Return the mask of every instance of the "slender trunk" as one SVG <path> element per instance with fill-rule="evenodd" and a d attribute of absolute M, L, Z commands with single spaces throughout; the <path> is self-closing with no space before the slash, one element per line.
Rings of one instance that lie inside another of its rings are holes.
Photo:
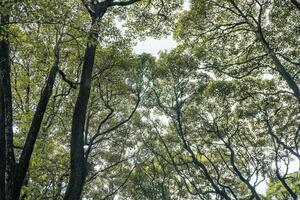
<path fill-rule="evenodd" d="M 253 196 L 256 200 L 260 200 L 261 199 L 256 191 L 255 187 L 254 187 L 251 185 L 249 180 L 244 177 L 236 165 L 235 160 L 235 153 L 231 146 L 228 144 L 226 144 L 227 147 L 230 151 L 230 161 L 234 171 L 242 182 L 245 184 L 246 184 L 247 187 L 251 192 Z"/>
<path fill-rule="evenodd" d="M 256 34 L 257 39 L 260 41 L 263 47 L 266 52 L 271 58 L 276 68 L 276 69 L 281 76 L 286 82 L 291 90 L 293 91 L 293 94 L 297 99 L 300 104 L 300 90 L 297 84 L 291 75 L 286 69 L 281 62 L 274 51 L 264 37 L 264 36 L 260 27 L 259 30 Z"/>
<path fill-rule="evenodd" d="M 183 145 L 184 148 L 190 155 L 194 164 L 200 169 L 205 177 L 214 189 L 216 193 L 222 197 L 222 198 L 227 200 L 231 200 L 231 199 L 226 192 L 226 191 L 221 188 L 217 185 L 213 179 L 213 178 L 209 172 L 204 164 L 197 159 L 193 151 L 187 141 L 185 137 L 184 129 L 182 124 L 181 117 L 181 112 L 180 108 L 177 108 L 176 113 L 176 120 L 178 124 L 176 127 L 177 130 L 180 138 L 181 138 Z"/>
<path fill-rule="evenodd" d="M 84 61 L 82 70 L 81 77 L 80 87 L 75 106 L 73 114 L 72 122 L 71 135 L 71 148 L 70 155 L 71 159 L 70 164 L 71 172 L 68 185 L 67 190 L 64 197 L 65 200 L 80 200 L 87 173 L 86 170 L 86 162 L 87 158 L 84 153 L 84 130 L 86 119 L 87 105 L 88 105 L 91 87 L 93 69 L 96 50 L 97 42 L 95 43 L 94 41 L 98 36 L 97 30 L 94 30 L 94 25 L 96 25 L 96 22 L 101 20 L 104 15 L 109 7 L 116 6 L 126 6 L 135 3 L 141 0 L 132 0 L 125 2 L 115 2 L 110 0 L 108 1 L 101 1 L 89 5 L 86 1 L 84 4 L 90 14 L 92 20 L 90 33 L 88 39 L 93 41 L 92 43 L 88 41 L 87 46 L 85 50 Z"/>
<path fill-rule="evenodd" d="M 4 111 L 4 102 L 2 89 L 0 86 L 0 200 L 4 200 L 5 198 L 5 119 L 4 121 L 5 116 Z"/>
<path fill-rule="evenodd" d="M 278 151 L 278 147 L 276 147 L 275 152 L 276 150 L 275 155 L 275 163 L 276 171 L 275 169 L 276 176 L 281 183 L 289 194 L 290 194 L 293 200 L 297 200 L 298 199 L 296 194 L 289 186 L 285 180 L 280 174 L 278 163 L 279 155 Z"/>
<path fill-rule="evenodd" d="M 14 200 L 18 200 L 20 196 L 20 192 L 29 167 L 29 164 L 36 140 L 38 136 L 45 112 L 50 99 L 57 74 L 59 69 L 58 64 L 59 66 L 59 49 L 57 44 L 54 51 L 55 55 L 54 62 L 51 68 L 40 97 L 33 119 L 24 145 L 20 158 L 19 163 L 16 167 L 16 173 L 14 183 Z"/>
<path fill-rule="evenodd" d="M 4 129 L 5 137 L 5 175 L 5 200 L 13 200 L 13 189 L 14 191 L 13 183 L 15 167 L 15 159 L 13 145 L 13 127 L 12 104 L 12 98 L 11 87 L 10 72 L 9 49 L 9 45 L 8 41 L 4 39 L 0 41 L 0 81 L 2 89 L 4 108 L 4 125 L 5 131 Z"/>
<path fill-rule="evenodd" d="M 297 84 L 292 76 L 281 62 L 277 56 L 275 52 L 271 47 L 265 38 L 263 32 L 261 25 L 261 24 L 258 24 L 258 26 L 254 26 L 249 20 L 247 16 L 240 10 L 236 3 L 232 0 L 230 0 L 231 3 L 246 21 L 251 28 L 255 31 L 255 35 L 257 39 L 261 44 L 266 53 L 269 55 L 273 62 L 276 68 L 276 69 L 280 75 L 286 82 L 291 90 L 293 91 L 293 94 L 297 99 L 300 104 L 300 90 Z M 297 4 L 297 1 L 292 0 L 292 2 Z M 260 16 L 258 20 L 259 22 L 261 21 Z"/>
<path fill-rule="evenodd" d="M 12 105 L 10 81 L 10 77 L 9 44 L 5 38 L 0 41 L 0 200 L 12 199 L 13 191 L 13 183 L 15 160 L 14 158 L 13 145 L 12 116 Z M 5 14 L 1 14 L 0 19 L 0 25 L 9 23 L 9 15 Z"/>
<path fill-rule="evenodd" d="M 86 176 L 86 167 L 84 153 L 84 127 L 86 119 L 86 114 L 90 93 L 94 61 L 96 50 L 96 44 L 91 44 L 88 42 L 85 52 L 84 60 L 81 77 L 80 87 L 73 114 L 72 122 L 71 135 L 71 167 L 71 172 L 67 189 L 64 199 L 67 200 L 79 200 L 81 196 L 82 191 Z M 90 33 L 90 39 L 93 40 L 97 36 L 95 33 Z"/>

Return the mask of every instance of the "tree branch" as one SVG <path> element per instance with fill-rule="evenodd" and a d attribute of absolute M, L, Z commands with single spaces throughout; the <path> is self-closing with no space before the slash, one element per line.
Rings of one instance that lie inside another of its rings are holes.
<path fill-rule="evenodd" d="M 76 89 L 78 88 L 75 86 L 76 83 L 66 78 L 66 77 L 65 73 L 61 70 L 59 70 L 59 73 L 63 81 L 69 84 L 71 88 Z"/>
<path fill-rule="evenodd" d="M 300 12 L 300 3 L 296 0 L 291 0 L 292 4 L 294 4 L 294 5 Z"/>

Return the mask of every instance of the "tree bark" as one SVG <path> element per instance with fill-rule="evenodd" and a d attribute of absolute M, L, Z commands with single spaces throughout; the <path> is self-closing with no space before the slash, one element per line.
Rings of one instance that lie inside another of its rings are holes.
<path fill-rule="evenodd" d="M 71 160 L 70 164 L 71 172 L 67 189 L 64 199 L 67 200 L 79 200 L 81 196 L 82 191 L 86 176 L 86 167 L 84 153 L 84 128 L 86 116 L 87 107 L 89 99 L 92 79 L 92 75 L 95 55 L 96 51 L 96 44 L 92 44 L 88 41 L 85 53 L 84 60 L 81 77 L 80 87 L 75 106 L 73 114 L 72 122 L 71 135 L 71 153 L 70 151 Z M 90 33 L 89 39 L 92 40 L 98 36 L 94 33 Z M 92 27 L 94 24 L 92 22 Z"/>
<path fill-rule="evenodd" d="M 66 192 L 63 200 L 80 200 L 87 173 L 86 170 L 86 160 L 84 152 L 84 131 L 86 119 L 87 106 L 89 101 L 91 86 L 93 69 L 95 56 L 96 52 L 97 42 L 93 42 L 99 37 L 97 31 L 93 30 L 96 23 L 101 20 L 109 7 L 118 6 L 127 6 L 139 1 L 141 0 L 134 0 L 122 1 L 115 2 L 111 0 L 106 1 L 101 1 L 97 3 L 90 4 L 86 1 L 82 1 L 89 12 L 92 19 L 90 33 L 88 39 L 87 45 L 85 51 L 84 60 L 82 69 L 80 86 L 74 110 L 72 119 L 71 138 L 71 145 L 70 158 L 71 156 L 70 166 L 71 172 Z"/>
<path fill-rule="evenodd" d="M 3 96 L 2 87 L 0 87 L 0 200 L 4 200 L 5 198 L 5 153 L 5 122 L 4 105 L 4 101 Z"/>
<path fill-rule="evenodd" d="M 71 159 L 70 164 L 70 168 L 71 172 L 66 192 L 63 200 L 80 200 L 87 173 L 86 168 L 86 160 L 84 152 L 84 130 L 86 118 L 87 107 L 89 100 L 91 87 L 92 77 L 94 62 L 96 52 L 97 42 L 94 41 L 99 37 L 97 31 L 93 30 L 95 25 L 97 21 L 101 20 L 107 10 L 107 1 L 91 5 L 93 8 L 92 10 L 86 3 L 85 5 L 89 12 L 92 19 L 90 33 L 88 39 L 87 45 L 85 51 L 84 60 L 81 75 L 81 79 L 79 91 L 76 102 L 74 110 L 72 119 L 71 138 L 71 148 L 70 155 Z"/>
<path fill-rule="evenodd" d="M 9 48 L 9 44 L 7 40 L 4 39 L 0 41 L 0 80 L 3 97 L 4 109 L 4 122 L 5 144 L 5 200 L 13 200 L 13 190 L 14 192 L 13 182 L 15 167 L 15 159 L 13 145 L 13 124 L 12 101 L 11 84 L 10 75 L 10 71 Z"/>
<path fill-rule="evenodd" d="M 50 99 L 57 74 L 59 70 L 59 48 L 57 43 L 54 52 L 54 62 L 51 68 L 40 97 L 33 119 L 26 139 L 20 158 L 19 163 L 16 167 L 16 173 L 14 181 L 14 199 L 17 200 L 19 199 L 22 186 L 28 170 L 31 157 L 34 147 L 36 140 L 38 136 L 43 119 L 48 104 Z"/>

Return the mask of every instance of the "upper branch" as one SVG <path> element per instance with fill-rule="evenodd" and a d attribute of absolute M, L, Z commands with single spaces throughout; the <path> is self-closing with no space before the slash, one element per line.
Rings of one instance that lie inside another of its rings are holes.
<path fill-rule="evenodd" d="M 292 4 L 294 4 L 294 5 L 300 12 L 300 3 L 296 0 L 291 0 Z"/>

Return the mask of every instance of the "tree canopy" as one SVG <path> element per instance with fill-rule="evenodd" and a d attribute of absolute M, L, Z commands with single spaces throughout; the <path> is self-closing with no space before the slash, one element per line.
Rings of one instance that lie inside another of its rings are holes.
<path fill-rule="evenodd" d="M 300 4 L 299 0 L 188 0 L 37 0 L 7 0 L 0 3 L 0 200 L 55 199 L 60 200 L 143 199 L 264 200 L 300 199 L 300 60 L 299 56 Z M 137 42 L 149 37 L 160 38 L 171 35 L 177 43 L 177 47 L 160 53 L 157 57 L 146 53 L 136 54 L 133 49 Z"/>

